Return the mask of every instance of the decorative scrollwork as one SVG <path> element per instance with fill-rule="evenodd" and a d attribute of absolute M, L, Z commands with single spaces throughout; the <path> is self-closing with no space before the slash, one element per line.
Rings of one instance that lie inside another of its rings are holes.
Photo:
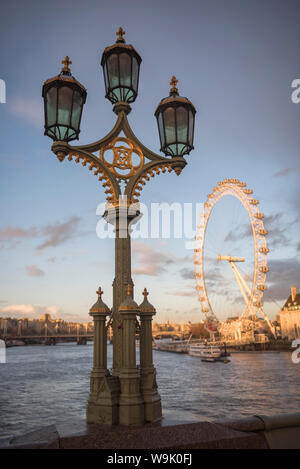
<path fill-rule="evenodd" d="M 135 182 L 131 194 L 131 203 L 137 203 L 141 192 L 146 183 L 145 181 L 149 181 L 151 176 L 153 179 L 153 177 L 160 174 L 161 172 L 164 173 L 167 171 L 170 172 L 174 170 L 178 176 L 182 169 L 175 163 L 171 160 L 170 162 L 162 163 L 163 162 L 154 163 L 150 163 L 140 175 Z"/>
<path fill-rule="evenodd" d="M 140 148 L 132 141 L 126 138 L 120 137 L 116 137 L 110 142 L 101 148 L 99 158 L 103 163 L 116 178 L 121 179 L 127 179 L 137 174 L 139 170 L 143 167 L 144 163 L 144 156 Z M 110 150 L 111 150 L 113 154 L 113 159 L 111 163 L 105 158 L 105 153 Z M 138 158 L 138 163 L 134 165 L 133 158 L 133 154 L 136 154 Z M 124 143 L 125 145 L 120 145 L 120 143 Z"/>
<path fill-rule="evenodd" d="M 98 176 L 98 180 L 101 182 L 105 190 L 106 198 L 107 202 L 113 204 L 117 203 L 117 195 L 111 180 L 97 161 L 91 161 L 88 157 L 76 152 L 71 152 L 68 156 L 68 160 L 71 161 L 75 158 L 75 163 L 81 162 L 82 166 L 86 166 L 89 165 L 89 169 L 90 171 L 94 170 L 94 175 Z"/>

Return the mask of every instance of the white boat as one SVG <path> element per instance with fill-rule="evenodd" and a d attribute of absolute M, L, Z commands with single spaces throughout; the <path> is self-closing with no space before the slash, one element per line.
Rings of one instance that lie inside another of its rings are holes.
<path fill-rule="evenodd" d="M 201 358 L 203 362 L 204 361 L 214 362 L 220 360 L 222 355 L 222 353 L 221 349 L 217 346 L 202 344 L 196 344 L 194 345 L 190 345 L 189 350 L 189 355 Z"/>

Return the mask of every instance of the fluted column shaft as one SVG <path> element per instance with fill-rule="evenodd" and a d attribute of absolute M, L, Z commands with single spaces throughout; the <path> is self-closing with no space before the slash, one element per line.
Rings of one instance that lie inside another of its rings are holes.
<path fill-rule="evenodd" d="M 120 206 L 114 207 L 104 213 L 104 217 L 107 222 L 113 224 L 115 228 L 115 277 L 113 283 L 113 322 L 112 326 L 113 332 L 113 375 L 118 376 L 122 365 L 122 339 L 123 335 L 121 329 L 121 318 L 119 312 L 119 307 L 126 297 L 126 288 L 130 284 L 133 292 L 133 283 L 131 275 L 131 241 L 130 234 L 131 232 L 130 225 L 138 220 L 140 215 L 139 210 L 130 210 L 126 204 Z"/>
<path fill-rule="evenodd" d="M 144 423 L 144 402 L 141 395 L 140 374 L 136 364 L 136 324 L 137 304 L 136 308 L 129 306 L 120 311 L 120 314 L 122 322 L 122 365 L 119 376 L 120 382 L 119 420 L 120 425 L 136 425 Z M 124 306 L 123 302 L 120 309 Z"/>
<path fill-rule="evenodd" d="M 105 323 L 106 321 L 106 313 L 93 313 L 94 327 L 94 354 L 93 367 L 93 371 L 107 370 L 107 335 Z"/>
<path fill-rule="evenodd" d="M 153 367 L 153 363 L 152 340 L 152 317 L 153 313 L 149 313 L 141 312 L 140 315 L 141 324 L 140 345 L 140 365 L 142 370 L 146 368 Z"/>
<path fill-rule="evenodd" d="M 140 320 L 141 324 L 140 345 L 140 362 L 141 384 L 141 391 L 144 402 L 145 414 L 145 422 L 154 422 L 162 419 L 161 399 L 157 389 L 156 376 L 156 371 L 153 363 L 152 340 L 152 318 L 156 313 L 152 305 L 150 305 L 146 298 L 147 292 L 145 288 L 144 292 L 145 298 L 144 302 L 140 306 Z"/>

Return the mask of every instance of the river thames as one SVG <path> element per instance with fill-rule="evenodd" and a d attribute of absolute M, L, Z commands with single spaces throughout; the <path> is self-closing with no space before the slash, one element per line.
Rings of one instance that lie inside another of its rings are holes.
<path fill-rule="evenodd" d="M 218 363 L 203 363 L 199 358 L 173 353 L 154 351 L 154 360 L 157 371 L 157 379 L 163 405 L 163 410 L 179 420 L 185 414 L 201 420 L 208 419 L 241 418 L 248 415 L 286 413 L 300 411 L 300 365 L 293 364 L 290 353 L 240 353 L 232 354 L 230 364 Z M 7 349 L 7 364 L 0 364 L 0 442 L 6 438 L 24 433 L 46 425 L 63 423 L 67 420 L 81 419 L 85 417 L 85 411 L 89 390 L 89 376 L 92 366 L 92 342 L 84 347 L 71 343 L 52 346 L 33 346 L 15 347 Z M 111 367 L 112 353 L 112 346 L 108 346 L 108 366 Z"/>

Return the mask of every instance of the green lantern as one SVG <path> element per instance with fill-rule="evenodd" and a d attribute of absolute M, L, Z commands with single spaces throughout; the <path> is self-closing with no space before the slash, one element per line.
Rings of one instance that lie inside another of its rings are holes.
<path fill-rule="evenodd" d="M 193 148 L 194 130 L 194 125 L 196 110 L 192 103 L 187 98 L 179 96 L 177 86 L 178 80 L 173 76 L 170 83 L 172 85 L 169 97 L 162 99 L 155 112 L 157 120 L 161 146 L 161 151 L 170 156 L 182 156 L 185 154 L 189 154 Z"/>
<path fill-rule="evenodd" d="M 78 139 L 80 131 L 80 125 L 83 106 L 86 100 L 87 91 L 72 75 L 69 66 L 72 63 L 67 55 L 62 62 L 64 65 L 60 74 L 46 81 L 43 85 L 42 95 L 44 99 L 45 127 L 45 134 L 55 141 L 70 141 Z"/>
<path fill-rule="evenodd" d="M 103 53 L 101 63 L 103 70 L 106 94 L 105 96 L 114 104 L 118 102 L 124 102 L 131 103 L 135 101 L 138 91 L 139 73 L 140 65 L 142 60 L 140 56 L 133 47 L 132 45 L 127 45 L 123 37 L 125 33 L 120 27 L 118 33 L 117 31 L 118 39 L 114 45 L 106 48 Z"/>

